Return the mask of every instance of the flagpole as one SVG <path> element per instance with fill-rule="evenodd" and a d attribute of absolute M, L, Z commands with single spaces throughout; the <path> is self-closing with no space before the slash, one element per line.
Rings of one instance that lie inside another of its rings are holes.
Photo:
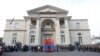
<path fill-rule="evenodd" d="M 14 16 L 10 23 L 11 25 L 14 20 Z"/>

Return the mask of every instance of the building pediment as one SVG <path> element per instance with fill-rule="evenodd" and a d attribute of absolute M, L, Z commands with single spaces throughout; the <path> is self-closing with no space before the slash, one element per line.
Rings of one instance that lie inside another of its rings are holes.
<path fill-rule="evenodd" d="M 47 5 L 33 9 L 27 11 L 28 14 L 32 14 L 39 13 L 49 13 L 53 12 L 58 13 L 67 13 L 69 12 L 65 10 L 60 8 L 49 5 Z"/>

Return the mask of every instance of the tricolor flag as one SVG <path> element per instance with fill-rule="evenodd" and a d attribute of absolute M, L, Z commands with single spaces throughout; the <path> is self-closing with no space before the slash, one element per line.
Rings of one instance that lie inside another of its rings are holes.
<path fill-rule="evenodd" d="M 11 25 L 14 20 L 14 16 L 10 23 Z"/>

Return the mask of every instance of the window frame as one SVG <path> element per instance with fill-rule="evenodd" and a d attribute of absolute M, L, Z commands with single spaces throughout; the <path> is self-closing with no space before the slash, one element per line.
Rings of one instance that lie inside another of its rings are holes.
<path fill-rule="evenodd" d="M 61 35 L 61 43 L 64 43 L 65 41 L 65 35 Z"/>
<path fill-rule="evenodd" d="M 17 33 L 13 33 L 12 38 L 12 44 L 15 44 L 17 40 L 18 34 Z"/>
<path fill-rule="evenodd" d="M 78 30 L 80 27 L 80 23 L 78 22 L 76 23 Z"/>

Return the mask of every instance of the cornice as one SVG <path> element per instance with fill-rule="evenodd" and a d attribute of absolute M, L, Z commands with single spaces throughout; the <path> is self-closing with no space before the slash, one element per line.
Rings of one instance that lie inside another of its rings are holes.
<path fill-rule="evenodd" d="M 24 19 L 30 19 L 35 18 L 36 19 L 40 19 L 40 17 L 38 16 L 24 16 Z"/>
<path fill-rule="evenodd" d="M 27 31 L 25 30 L 3 30 L 6 31 Z"/>
<path fill-rule="evenodd" d="M 78 21 L 76 20 L 81 21 L 88 21 L 88 19 L 71 19 L 68 21 Z"/>
<path fill-rule="evenodd" d="M 90 31 L 90 29 L 69 29 L 69 31 Z"/>
<path fill-rule="evenodd" d="M 26 21 L 23 19 L 14 19 L 14 21 Z M 7 19 L 7 21 L 11 21 L 13 19 Z"/>

